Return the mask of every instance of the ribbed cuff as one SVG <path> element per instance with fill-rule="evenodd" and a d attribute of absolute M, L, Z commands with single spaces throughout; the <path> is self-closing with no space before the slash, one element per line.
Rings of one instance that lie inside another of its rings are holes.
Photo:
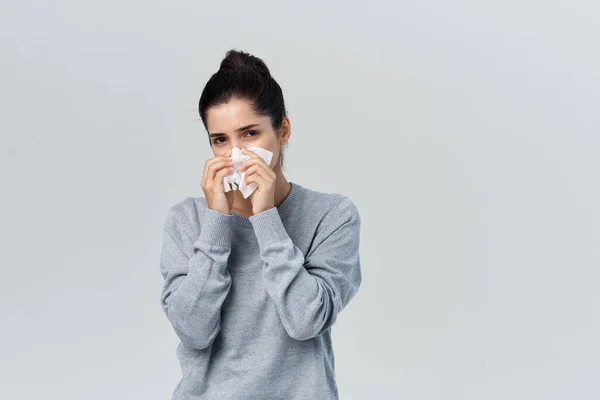
<path fill-rule="evenodd" d="M 201 232 L 197 242 L 201 242 L 217 246 L 230 248 L 232 241 L 232 223 L 233 217 L 231 216 L 209 208 L 206 208 L 201 225 Z"/>
<path fill-rule="evenodd" d="M 257 238 L 259 246 L 262 248 L 289 238 L 289 236 L 284 226 L 277 208 L 274 207 L 249 217 L 249 219 L 253 226 L 255 234 Z"/>

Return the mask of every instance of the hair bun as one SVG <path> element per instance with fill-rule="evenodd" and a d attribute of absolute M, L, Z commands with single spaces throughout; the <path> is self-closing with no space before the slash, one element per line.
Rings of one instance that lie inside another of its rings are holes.
<path fill-rule="evenodd" d="M 257 58 L 254 58 L 254 60 L 252 60 L 250 64 L 254 69 L 267 78 L 271 78 L 270 72 L 268 68 L 263 61 Z"/>
<path fill-rule="evenodd" d="M 269 69 L 261 59 L 243 51 L 231 49 L 226 54 L 220 65 L 219 71 L 235 71 L 244 68 L 251 67 L 259 73 L 267 78 L 271 77 Z"/>

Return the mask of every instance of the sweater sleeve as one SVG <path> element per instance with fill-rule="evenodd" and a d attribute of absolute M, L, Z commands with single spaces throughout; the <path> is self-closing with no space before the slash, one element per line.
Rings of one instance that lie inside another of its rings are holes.
<path fill-rule="evenodd" d="M 221 323 L 221 307 L 231 287 L 231 276 L 226 266 L 231 250 L 231 216 L 208 208 L 204 214 L 200 235 L 196 240 L 189 238 L 191 229 L 185 229 L 189 224 L 174 206 L 169 212 L 163 227 L 163 241 L 160 262 L 160 271 L 164 281 L 160 299 L 163 310 L 178 336 L 185 345 L 199 349 L 208 347 L 220 331 Z"/>
<path fill-rule="evenodd" d="M 358 291 L 362 279 L 359 254 L 360 218 L 357 208 L 349 198 L 343 197 L 341 201 L 325 216 L 319 225 L 311 249 L 305 258 L 301 251 L 292 241 L 284 227 L 278 211 L 275 207 L 250 217 L 260 248 L 260 255 L 263 262 L 262 276 L 267 291 L 275 304 L 282 323 L 290 337 L 299 340 L 306 340 L 321 334 L 333 325 L 338 315 Z"/>

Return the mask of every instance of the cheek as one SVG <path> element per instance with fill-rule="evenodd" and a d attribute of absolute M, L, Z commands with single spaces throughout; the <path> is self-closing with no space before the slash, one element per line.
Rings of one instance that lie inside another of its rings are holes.
<path fill-rule="evenodd" d="M 270 138 L 264 138 L 264 137 L 257 140 L 252 143 L 248 145 L 251 146 L 256 146 L 270 151 L 274 153 L 274 157 L 277 151 L 279 151 L 278 148 L 278 144 L 277 140 L 273 140 Z"/>
<path fill-rule="evenodd" d="M 269 150 L 273 152 L 273 155 L 270 163 L 270 167 L 273 168 L 279 161 L 279 150 L 275 149 L 276 150 Z"/>

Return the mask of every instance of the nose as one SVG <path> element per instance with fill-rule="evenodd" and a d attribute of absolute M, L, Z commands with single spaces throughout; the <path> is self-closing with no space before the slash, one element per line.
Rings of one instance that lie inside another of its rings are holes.
<path fill-rule="evenodd" d="M 238 148 L 243 148 L 247 147 L 243 140 L 237 138 L 235 139 L 230 140 L 229 144 L 230 144 L 229 150 L 230 150 L 235 147 Z"/>
<path fill-rule="evenodd" d="M 240 148 L 238 149 L 246 148 L 245 144 L 242 142 L 231 141 L 229 142 L 229 146 L 226 151 L 226 152 L 223 153 L 224 156 L 231 156 L 233 147 L 234 148 Z"/>

